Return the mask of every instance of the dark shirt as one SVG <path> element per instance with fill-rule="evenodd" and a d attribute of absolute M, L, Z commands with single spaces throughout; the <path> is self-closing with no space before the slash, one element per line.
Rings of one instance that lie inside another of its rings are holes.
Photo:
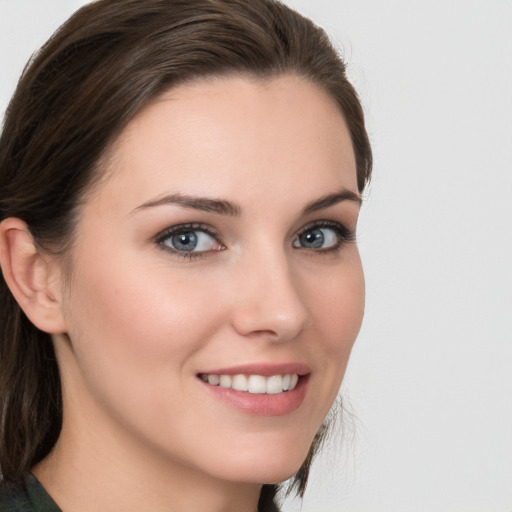
<path fill-rule="evenodd" d="M 10 487 L 4 486 L 0 481 L 0 512 L 62 512 L 33 474 L 29 474 L 25 480 L 25 485 L 21 485 L 14 487 Z M 268 508 L 268 512 L 279 512 L 273 501 Z"/>
<path fill-rule="evenodd" d="M 15 487 L 5 486 L 0 483 L 0 512 L 62 512 L 56 504 L 36 478 L 31 473 L 25 480 L 25 485 L 22 484 Z"/>

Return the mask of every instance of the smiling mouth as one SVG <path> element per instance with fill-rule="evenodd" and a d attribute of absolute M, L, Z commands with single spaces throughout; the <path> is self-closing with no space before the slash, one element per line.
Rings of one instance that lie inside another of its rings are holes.
<path fill-rule="evenodd" d="M 295 373 L 280 375 L 273 375 L 269 376 L 240 374 L 236 375 L 218 374 L 209 374 L 203 373 L 198 375 L 202 381 L 206 382 L 213 386 L 254 394 L 264 394 L 273 395 L 291 391 L 296 387 L 300 377 Z"/>

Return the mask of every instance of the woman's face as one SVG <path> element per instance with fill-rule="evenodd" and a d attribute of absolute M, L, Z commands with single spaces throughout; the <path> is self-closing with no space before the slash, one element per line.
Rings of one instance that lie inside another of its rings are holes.
<path fill-rule="evenodd" d="M 125 129 L 106 160 L 106 177 L 93 187 L 80 211 L 74 248 L 70 252 L 71 275 L 64 289 L 63 311 L 69 337 L 55 336 L 64 389 L 65 428 L 93 437 L 107 455 L 125 457 L 132 452 L 151 454 L 170 464 L 224 480 L 262 483 L 282 480 L 296 471 L 304 459 L 314 436 L 335 399 L 364 313 L 364 282 L 358 250 L 353 238 L 359 210 L 354 156 L 347 128 L 334 102 L 316 86 L 290 75 L 268 80 L 229 78 L 206 80 L 172 89 L 146 108 Z"/>

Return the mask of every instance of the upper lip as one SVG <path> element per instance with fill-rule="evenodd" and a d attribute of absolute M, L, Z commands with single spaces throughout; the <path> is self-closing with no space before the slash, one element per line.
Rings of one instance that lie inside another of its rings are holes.
<path fill-rule="evenodd" d="M 311 370 L 310 370 L 309 366 L 303 363 L 292 362 L 288 363 L 279 364 L 271 363 L 257 363 L 245 364 L 221 368 L 210 369 L 210 370 L 200 372 L 200 374 L 219 375 L 236 375 L 240 374 L 268 376 L 292 374 L 297 374 L 301 376 L 309 374 Z"/>

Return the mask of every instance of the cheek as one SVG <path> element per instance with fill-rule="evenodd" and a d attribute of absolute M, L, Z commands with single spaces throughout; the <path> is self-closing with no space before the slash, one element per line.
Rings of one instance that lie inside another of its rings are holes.
<path fill-rule="evenodd" d="M 205 305 L 212 301 L 187 280 L 185 276 L 181 277 L 175 273 L 166 280 L 166 269 L 150 269 L 128 263 L 106 273 L 104 268 L 97 272 L 91 271 L 84 272 L 81 277 L 81 282 L 77 284 L 72 302 L 78 306 L 72 313 L 78 320 L 86 318 L 89 328 L 95 328 L 104 333 L 105 337 L 113 342 L 121 336 L 128 344 L 137 340 L 137 345 L 141 343 L 146 345 L 146 349 L 151 351 L 151 346 L 158 350 L 158 343 L 164 341 L 167 346 L 171 335 L 178 343 L 182 336 L 197 327 L 197 311 L 209 312 Z"/>
<path fill-rule="evenodd" d="M 348 356 L 361 327 L 364 311 L 365 292 L 364 285 L 364 277 L 358 252 L 354 251 L 346 265 L 326 273 L 322 280 L 322 285 L 309 292 L 310 302 L 310 311 L 317 329 L 322 332 L 321 339 L 326 350 L 340 356 Z"/>
<path fill-rule="evenodd" d="M 114 381 L 114 390 L 124 383 L 142 398 L 165 387 L 178 385 L 181 372 L 189 356 L 201 348 L 217 325 L 217 316 L 212 307 L 211 297 L 202 293 L 200 288 L 191 285 L 190 279 L 162 269 L 120 260 L 115 262 L 103 261 L 95 267 L 89 266 L 77 275 L 70 300 L 70 335 L 81 371 L 89 382 L 108 389 Z"/>
<path fill-rule="evenodd" d="M 316 394 L 325 398 L 317 401 L 317 414 L 312 416 L 316 417 L 319 421 L 317 428 L 329 410 L 338 393 L 345 372 L 352 348 L 359 332 L 363 320 L 365 295 L 364 286 L 364 277 L 359 256 L 355 247 L 344 265 L 329 269 L 323 274 L 319 275 L 315 286 L 310 286 L 307 294 L 308 300 L 308 306 L 313 323 L 313 334 L 308 339 L 309 356 L 318 363 L 316 369 L 323 377 L 317 381 L 318 388 Z"/>
<path fill-rule="evenodd" d="M 219 310 L 213 308 L 210 293 L 205 294 L 206 287 L 191 286 L 194 281 L 184 275 L 164 269 L 118 260 L 115 266 L 105 261 L 95 269 L 91 266 L 77 273 L 70 302 L 70 337 L 72 341 L 74 356 L 71 366 L 74 370 L 70 387 L 77 387 L 81 403 L 92 401 L 91 411 L 97 411 L 97 404 L 101 404 L 102 418 L 115 418 L 119 425 L 128 425 L 147 440 L 159 440 L 164 447 L 179 433 L 180 423 L 175 421 L 177 411 L 187 411 L 194 398 L 190 384 L 195 375 L 190 370 L 194 354 L 201 351 L 218 327 L 220 315 Z"/>

